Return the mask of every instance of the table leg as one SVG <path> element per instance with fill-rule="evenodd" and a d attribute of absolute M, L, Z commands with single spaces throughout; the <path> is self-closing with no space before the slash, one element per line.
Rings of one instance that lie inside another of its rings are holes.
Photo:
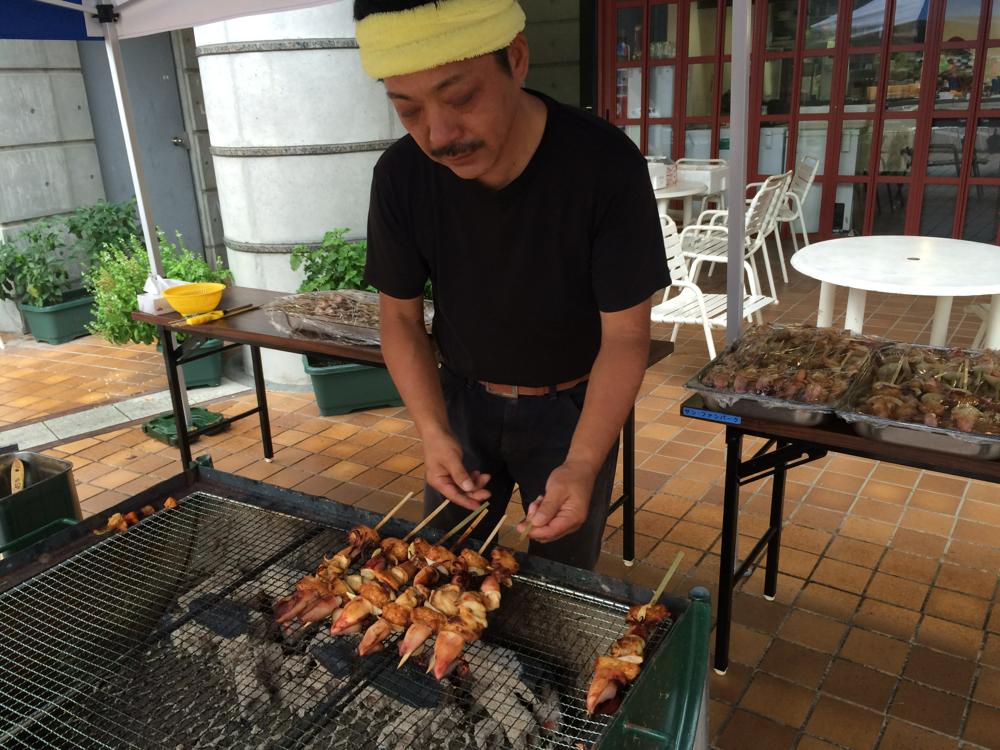
<path fill-rule="evenodd" d="M 860 334 L 863 330 L 863 326 L 867 292 L 864 290 L 851 288 L 849 291 L 847 308 L 845 318 L 845 328 L 853 333 Z"/>
<path fill-rule="evenodd" d="M 724 484 L 724 499 L 722 537 L 716 625 L 717 629 L 714 663 L 716 673 L 725 674 L 728 669 L 732 604 L 737 545 L 737 530 L 739 506 L 740 469 L 743 433 L 731 427 L 726 427 L 726 470 Z"/>
<path fill-rule="evenodd" d="M 260 350 L 258 346 L 250 346 L 250 350 L 258 409 L 264 458 L 267 463 L 273 459 L 273 447 L 269 421 L 265 382 L 263 374 Z"/>
<path fill-rule="evenodd" d="M 822 282 L 820 289 L 819 304 L 817 314 L 817 327 L 828 327 L 832 324 L 834 307 L 836 292 L 836 286 L 827 282 Z"/>
<path fill-rule="evenodd" d="M 635 420 L 635 411 L 633 407 L 623 426 L 623 502 L 622 506 L 623 518 L 623 561 L 625 565 L 630 567 L 634 564 L 635 554 L 635 450 L 634 446 Z"/>
<path fill-rule="evenodd" d="M 192 455 L 185 414 L 180 380 L 178 370 L 177 353 L 170 330 L 165 327 L 160 327 L 159 332 L 162 346 L 169 392 L 174 416 L 178 446 L 183 470 L 186 474 L 191 471 Z"/>
<path fill-rule="evenodd" d="M 996 349 L 1000 349 L 1000 294 L 994 294 L 991 299 L 991 303 L 984 346 L 985 348 Z"/>
<path fill-rule="evenodd" d="M 683 201 L 683 227 L 686 228 L 692 224 L 692 216 L 693 196 L 686 196 Z"/>
<path fill-rule="evenodd" d="M 661 199 L 657 198 L 656 202 L 659 215 L 668 215 L 668 206 L 669 202 L 665 199 Z"/>
<path fill-rule="evenodd" d="M 783 523 L 783 504 L 786 476 L 785 463 L 776 466 L 772 480 L 772 493 L 770 515 L 770 529 L 773 530 L 773 535 L 768 543 L 764 587 L 764 598 L 772 602 L 776 595 L 782 527 Z M 778 448 L 783 447 L 779 442 Z"/>
<path fill-rule="evenodd" d="M 946 346 L 948 329 L 953 301 L 953 297 L 947 296 L 937 297 L 930 338 L 930 346 Z"/>

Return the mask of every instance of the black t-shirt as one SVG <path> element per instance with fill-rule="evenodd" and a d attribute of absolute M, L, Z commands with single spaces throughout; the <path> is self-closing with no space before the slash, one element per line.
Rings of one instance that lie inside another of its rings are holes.
<path fill-rule="evenodd" d="M 616 312 L 638 304 L 669 283 L 657 210 L 645 160 L 636 147 L 618 128 L 588 114 L 537 93 L 549 110 L 542 140 L 523 173 L 499 191 L 462 178 L 425 156 L 411 137 L 404 137 L 385 152 L 375 166 L 369 215 L 366 281 L 383 293 L 403 300 L 421 296 L 427 277 L 432 280 L 435 311 L 433 333 L 445 364 L 458 373 L 472 379 L 525 386 L 547 386 L 588 374 L 599 349 L 601 336 L 600 312 Z"/>

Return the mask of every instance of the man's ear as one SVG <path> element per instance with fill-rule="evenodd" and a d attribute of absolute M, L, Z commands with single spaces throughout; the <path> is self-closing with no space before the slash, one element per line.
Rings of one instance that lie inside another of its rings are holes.
<path fill-rule="evenodd" d="M 527 40 L 523 32 L 516 35 L 507 48 L 507 53 L 512 75 L 519 86 L 523 86 L 527 76 L 529 65 L 529 49 Z"/>

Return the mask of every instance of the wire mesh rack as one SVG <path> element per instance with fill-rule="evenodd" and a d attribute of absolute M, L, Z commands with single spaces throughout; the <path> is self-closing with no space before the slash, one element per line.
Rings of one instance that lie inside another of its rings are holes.
<path fill-rule="evenodd" d="M 464 654 L 470 668 L 440 682 L 427 675 L 418 658 L 398 670 L 394 636 L 384 651 L 361 659 L 356 653 L 358 637 L 332 637 L 326 623 L 285 630 L 273 623 L 272 604 L 323 556 L 345 544 L 345 523 L 319 523 L 198 490 L 183 500 L 177 509 L 157 513 L 122 534 L 112 536 L 0 595 L 0 747 L 145 748 L 386 748 L 509 748 L 513 749 L 590 748 L 598 744 L 608 719 L 586 715 L 584 701 L 593 662 L 622 633 L 624 606 L 545 581 L 518 576 L 481 640 L 470 644 Z M 648 648 L 653 653 L 671 624 L 659 628 Z"/>

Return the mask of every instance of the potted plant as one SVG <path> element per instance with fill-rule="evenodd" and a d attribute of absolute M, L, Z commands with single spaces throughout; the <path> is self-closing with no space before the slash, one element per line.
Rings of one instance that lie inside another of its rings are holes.
<path fill-rule="evenodd" d="M 77 260 L 75 247 L 67 247 L 59 226 L 49 221 L 40 221 L 19 233 L 14 242 L 3 243 L 0 247 L 0 300 L 10 299 L 18 303 L 27 328 L 37 340 L 54 344 L 62 343 L 87 334 L 87 325 L 91 319 L 91 307 L 93 300 L 83 288 L 72 289 L 68 264 Z"/>
<path fill-rule="evenodd" d="M 85 281 L 95 300 L 94 319 L 88 329 L 115 344 L 136 343 L 150 344 L 157 339 L 157 329 L 149 324 L 133 320 L 131 314 L 138 308 L 137 295 L 141 293 L 149 272 L 149 261 L 142 241 L 133 234 L 125 245 L 105 245 L 98 255 L 98 261 L 85 276 Z M 161 232 L 160 245 L 164 273 L 167 278 L 181 279 L 192 283 L 207 282 L 229 283 L 232 275 L 228 269 L 212 269 L 205 260 L 194 254 L 183 245 L 183 238 L 178 234 L 176 244 L 168 242 Z M 216 386 L 221 382 L 222 364 L 221 350 L 217 355 L 200 359 L 183 366 L 185 381 L 188 388 L 209 385 Z M 207 339 L 198 344 L 199 351 L 220 350 L 223 343 L 216 339 Z"/>
<path fill-rule="evenodd" d="M 342 362 L 317 355 L 305 355 L 304 360 L 305 371 L 310 377 L 319 410 L 323 416 L 342 414 L 361 409 L 403 404 L 386 368 Z M 320 247 L 313 249 L 301 244 L 293 249 L 290 262 L 293 270 L 303 269 L 306 276 L 298 291 L 305 292 L 345 289 L 375 290 L 363 282 L 366 248 L 366 242 L 344 240 L 347 228 L 338 228 L 326 233 Z"/>

